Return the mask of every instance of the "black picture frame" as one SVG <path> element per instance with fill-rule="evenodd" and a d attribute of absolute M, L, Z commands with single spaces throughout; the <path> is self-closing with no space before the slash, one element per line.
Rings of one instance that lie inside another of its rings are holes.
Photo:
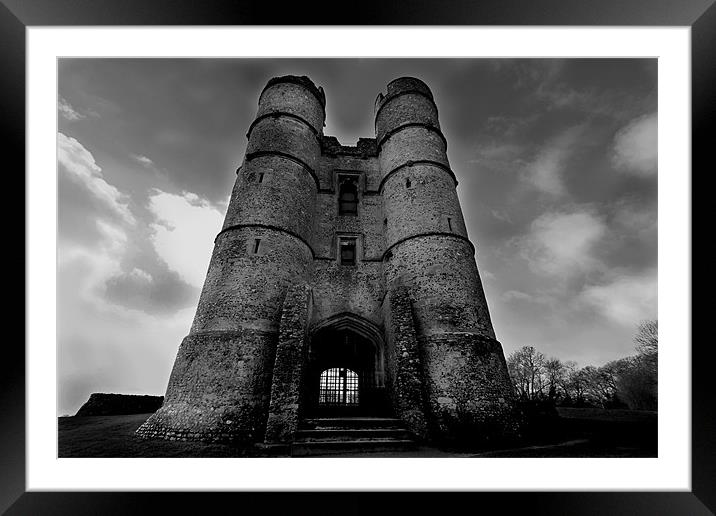
<path fill-rule="evenodd" d="M 461 25 L 691 26 L 692 53 L 692 193 L 705 195 L 705 189 L 694 188 L 694 178 L 708 177 L 714 166 L 706 167 L 716 116 L 714 93 L 716 81 L 716 7 L 713 0 L 460 0 L 444 1 L 373 0 L 354 5 L 346 3 L 321 4 L 296 2 L 279 6 L 269 2 L 213 0 L 0 0 L 0 49 L 2 68 L 0 75 L 0 126 L 6 150 L 17 165 L 5 168 L 5 187 L 14 186 L 15 199 L 25 199 L 25 150 L 25 30 L 28 26 L 137 25 Z M 10 338 L 6 324 L 5 359 L 0 378 L 0 465 L 0 509 L 9 515 L 46 514 L 140 514 L 157 511 L 206 512 L 210 504 L 218 508 L 225 503 L 248 514 L 269 512 L 277 504 L 291 504 L 294 511 L 307 504 L 320 513 L 316 498 L 307 493 L 146 493 L 25 492 L 25 361 L 24 338 Z M 709 387 L 711 375 L 711 342 L 693 338 L 692 357 L 692 490 L 688 492 L 606 492 L 452 493 L 436 497 L 421 493 L 400 494 L 401 511 L 479 507 L 499 505 L 501 512 L 541 514 L 713 514 L 716 509 L 716 462 L 714 403 Z M 13 246 L 7 275 L 14 278 L 21 267 L 28 273 L 24 244 L 25 228 L 16 222 L 18 210 L 10 211 L 6 202 L 5 237 Z M 347 513 L 375 512 L 396 495 L 352 492 L 331 494 Z M 692 215 L 692 234 L 701 235 L 695 228 L 705 225 L 703 220 Z M 16 295 L 11 297 L 16 308 L 25 306 Z M 325 493 L 321 495 L 320 506 L 330 500 Z M 692 320 L 700 308 L 692 304 Z M 692 265 L 692 276 L 702 270 Z"/>

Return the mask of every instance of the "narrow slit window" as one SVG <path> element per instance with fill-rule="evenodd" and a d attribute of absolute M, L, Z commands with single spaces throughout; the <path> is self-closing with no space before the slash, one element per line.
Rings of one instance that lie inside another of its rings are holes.
<path fill-rule="evenodd" d="M 449 216 L 447 219 L 449 230 L 451 232 L 453 231 L 451 222 L 451 218 Z"/>
<path fill-rule="evenodd" d="M 264 175 L 263 171 L 262 173 L 259 173 L 258 178 L 258 182 L 261 183 L 263 182 Z"/>
<path fill-rule="evenodd" d="M 345 239 L 340 241 L 340 263 L 343 265 L 355 265 L 356 261 L 356 243 L 355 239 Z"/>
<path fill-rule="evenodd" d="M 260 239 L 255 239 L 254 244 L 253 254 L 257 254 L 259 250 L 260 243 Z"/>
<path fill-rule="evenodd" d="M 411 186 L 411 182 L 409 178 L 407 178 L 406 181 L 406 188 L 410 188 Z"/>
<path fill-rule="evenodd" d="M 353 215 L 357 214 L 357 206 L 358 202 L 357 187 L 354 180 L 345 180 L 341 182 L 339 193 L 339 215 Z"/>

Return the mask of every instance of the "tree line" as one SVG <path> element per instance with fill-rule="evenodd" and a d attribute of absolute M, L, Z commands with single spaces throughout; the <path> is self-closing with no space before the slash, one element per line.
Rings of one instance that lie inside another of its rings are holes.
<path fill-rule="evenodd" d="M 640 323 L 634 339 L 636 354 L 621 359 L 612 361 L 600 367 L 590 365 L 580 368 L 575 361 L 563 361 L 553 357 L 549 358 L 532 346 L 524 346 L 507 357 L 508 368 L 518 399 L 525 401 L 550 401 L 563 406 L 615 408 L 626 408 L 638 410 L 657 410 L 657 398 L 658 321 L 651 320 Z"/>

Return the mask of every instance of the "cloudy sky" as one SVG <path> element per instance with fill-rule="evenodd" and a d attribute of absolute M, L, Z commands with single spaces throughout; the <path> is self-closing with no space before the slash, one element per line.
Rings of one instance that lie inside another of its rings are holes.
<path fill-rule="evenodd" d="M 470 237 L 477 246 L 477 257 L 495 329 L 507 355 L 523 345 L 533 345 L 548 355 L 595 366 L 633 353 L 634 328 L 641 320 L 657 316 L 657 60 L 605 59 L 441 59 L 437 60 L 317 59 L 307 60 L 209 59 L 62 59 L 59 63 L 58 133 L 58 414 L 73 414 L 93 391 L 163 395 L 178 346 L 189 330 L 215 237 L 221 225 L 238 164 L 243 160 L 248 126 L 255 115 L 259 93 L 270 77 L 287 74 L 308 75 L 328 96 L 325 134 L 337 136 L 343 145 L 355 145 L 359 137 L 374 137 L 373 108 L 375 98 L 393 78 L 406 75 L 422 78 L 433 90 Z"/>

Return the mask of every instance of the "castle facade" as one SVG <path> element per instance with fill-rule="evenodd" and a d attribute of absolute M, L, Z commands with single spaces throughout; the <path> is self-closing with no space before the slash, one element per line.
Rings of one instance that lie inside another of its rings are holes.
<path fill-rule="evenodd" d="M 341 146 L 335 137 L 323 135 L 326 102 L 324 91 L 306 77 L 288 76 L 272 78 L 260 94 L 257 116 L 248 129 L 246 156 L 239 169 L 222 230 L 218 234 L 192 327 L 180 346 L 162 406 L 138 431 L 139 436 L 278 444 L 291 443 L 303 418 L 321 416 L 398 417 L 418 440 L 440 441 L 514 431 L 513 396 L 502 347 L 496 340 L 475 259 L 476 248 L 469 238 L 456 192 L 457 180 L 447 158 L 447 142 L 440 128 L 437 105 L 426 83 L 408 76 L 391 81 L 375 102 L 375 138 L 361 138 L 355 147 Z"/>

